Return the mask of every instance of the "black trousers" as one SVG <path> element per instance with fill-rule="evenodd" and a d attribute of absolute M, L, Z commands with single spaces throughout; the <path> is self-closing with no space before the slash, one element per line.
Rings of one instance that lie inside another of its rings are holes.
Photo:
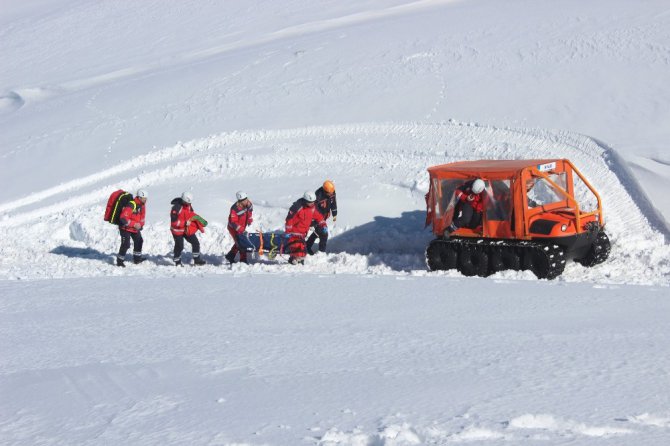
<path fill-rule="evenodd" d="M 319 240 L 318 248 L 320 252 L 325 252 L 327 244 L 328 236 L 328 232 L 327 227 L 320 228 L 322 227 L 317 226 L 308 238 L 306 244 L 307 250 L 311 250 L 311 249 L 315 242 L 318 237 Z"/>
<path fill-rule="evenodd" d="M 475 211 L 473 207 L 469 203 L 465 202 L 457 209 L 456 208 L 457 216 L 453 219 L 453 223 L 456 227 L 460 228 L 464 227 L 473 229 L 482 224 L 482 214 Z"/>
<path fill-rule="evenodd" d="M 199 240 L 195 234 L 191 235 L 183 236 L 173 234 L 175 244 L 174 249 L 174 259 L 177 260 L 181 258 L 181 255 L 184 248 L 184 239 L 191 244 L 193 256 L 198 258 L 200 249 Z"/>
<path fill-rule="evenodd" d="M 142 252 L 143 240 L 142 236 L 140 232 L 132 232 L 121 229 L 120 228 L 121 244 L 117 257 L 122 260 L 124 259 L 127 252 L 130 247 L 131 239 L 133 243 L 133 252 L 134 256 L 139 256 Z"/>

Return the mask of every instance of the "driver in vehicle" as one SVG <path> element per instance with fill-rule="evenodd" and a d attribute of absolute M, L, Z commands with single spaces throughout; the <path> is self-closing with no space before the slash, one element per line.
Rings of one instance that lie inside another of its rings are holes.
<path fill-rule="evenodd" d="M 451 224 L 446 230 L 444 235 L 447 237 L 456 230 L 463 227 L 474 229 L 481 226 L 482 222 L 482 215 L 488 196 L 485 190 L 485 183 L 482 179 L 478 178 L 467 182 L 456 189 L 455 194 L 456 204 L 454 212 L 454 218 Z"/>

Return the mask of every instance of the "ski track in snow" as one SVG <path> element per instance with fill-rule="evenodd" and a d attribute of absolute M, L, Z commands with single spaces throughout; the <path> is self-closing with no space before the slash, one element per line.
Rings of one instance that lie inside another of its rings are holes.
<path fill-rule="evenodd" d="M 603 265 L 589 269 L 571 263 L 560 280 L 654 284 L 668 284 L 670 275 L 670 250 L 663 240 L 661 220 L 648 218 L 638 205 L 649 212 L 650 207 L 613 152 L 603 144 L 588 137 L 568 132 L 533 129 L 503 129 L 464 123 L 449 122 L 438 124 L 400 123 L 375 123 L 226 133 L 184 143 L 152 152 L 106 170 L 0 205 L 0 228 L 26 227 L 26 236 L 20 242 L 3 245 L 0 275 L 6 278 L 40 278 L 94 276 L 120 273 L 113 267 L 105 264 L 117 249 L 118 235 L 114 228 L 102 221 L 103 206 L 110 191 L 120 187 L 132 191 L 141 186 L 153 190 L 170 187 L 175 182 L 217 183 L 234 180 L 239 184 L 252 183 L 271 187 L 272 182 L 308 181 L 317 185 L 321 177 L 309 171 L 325 171 L 337 181 L 337 176 L 355 179 L 358 185 L 338 184 L 342 223 L 333 232 L 332 246 L 344 245 L 340 251 L 312 258 L 306 270 L 313 272 L 426 274 L 422 253 L 429 236 L 421 227 L 421 218 L 413 218 L 414 227 L 401 220 L 395 223 L 398 233 L 381 242 L 368 233 L 358 241 L 346 232 L 357 230 L 357 225 L 346 225 L 348 200 L 384 201 L 390 199 L 380 195 L 379 188 L 395 191 L 390 194 L 410 194 L 412 206 L 407 212 L 421 213 L 428 180 L 425 169 L 432 165 L 466 159 L 495 158 L 499 159 L 564 157 L 570 159 L 592 183 L 603 199 L 607 230 L 613 245 L 610 260 Z M 162 274 L 160 265 L 169 265 L 160 253 L 168 253 L 172 246 L 166 222 L 149 220 L 143 234 L 151 247 L 146 254 L 159 265 L 135 269 L 137 274 Z M 222 273 L 220 255 L 231 243 L 223 220 L 211 219 L 211 230 L 201 238 L 213 266 L 203 267 L 202 272 Z M 285 197 L 256 197 L 258 218 L 265 222 L 264 228 L 281 228 L 285 213 L 292 200 Z M 263 261 L 252 268 L 253 272 L 277 271 L 275 263 Z M 498 275 L 513 277 L 526 276 L 517 272 L 503 272 Z M 30 259 L 31 269 L 22 265 L 24 257 Z M 371 220 L 384 215 L 363 215 Z M 150 201 L 147 207 L 161 206 Z"/>

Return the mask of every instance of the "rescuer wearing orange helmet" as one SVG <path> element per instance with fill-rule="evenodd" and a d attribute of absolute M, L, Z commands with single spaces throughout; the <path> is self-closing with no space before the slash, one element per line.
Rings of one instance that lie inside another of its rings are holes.
<path fill-rule="evenodd" d="M 337 218 L 337 203 L 336 199 L 335 186 L 333 180 L 326 180 L 320 188 L 315 191 L 316 199 L 316 210 L 322 215 L 325 222 L 331 214 L 335 222 Z M 319 252 L 325 252 L 328 238 L 328 226 L 313 219 L 312 224 L 314 230 L 306 241 L 307 254 L 314 255 L 313 246 L 317 238 L 319 239 Z"/>

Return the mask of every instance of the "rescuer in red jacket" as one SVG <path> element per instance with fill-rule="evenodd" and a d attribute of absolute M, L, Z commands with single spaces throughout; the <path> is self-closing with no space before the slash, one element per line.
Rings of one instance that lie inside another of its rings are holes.
<path fill-rule="evenodd" d="M 146 260 L 142 255 L 142 250 L 143 240 L 141 232 L 145 224 L 145 207 L 148 196 L 147 190 L 139 189 L 136 194 L 136 196 L 123 207 L 119 216 L 119 228 L 121 239 L 121 245 L 117 257 L 117 266 L 121 267 L 125 267 L 125 257 L 127 252 L 130 247 L 130 241 L 133 240 L 133 263 L 138 264 Z"/>
<path fill-rule="evenodd" d="M 190 243 L 192 248 L 193 263 L 196 265 L 205 265 L 206 261 L 201 258 L 199 241 L 196 234 L 198 222 L 194 218 L 198 216 L 194 211 L 192 205 L 193 195 L 189 192 L 184 192 L 180 197 L 172 200 L 172 206 L 170 214 L 171 223 L 170 228 L 175 243 L 174 248 L 174 261 L 176 266 L 182 266 L 181 256 L 184 246 L 184 240 Z"/>
<path fill-rule="evenodd" d="M 238 191 L 236 194 L 237 201 L 231 207 L 228 220 L 228 230 L 234 241 L 234 245 L 224 257 L 231 263 L 235 263 L 235 258 L 239 251 L 240 262 L 248 263 L 247 254 L 246 249 L 239 247 L 239 238 L 243 235 L 247 228 L 253 221 L 253 205 L 244 191 Z"/>
<path fill-rule="evenodd" d="M 485 182 L 478 178 L 468 182 L 457 188 L 455 192 L 456 204 L 454 212 L 454 216 L 451 224 L 447 229 L 445 234 L 450 234 L 460 228 L 465 227 L 474 229 L 482 225 L 482 215 L 488 196 L 485 190 Z"/>
<path fill-rule="evenodd" d="M 323 215 L 315 208 L 316 197 L 315 193 L 310 191 L 306 191 L 301 199 L 297 200 L 291 207 L 286 218 L 285 227 L 285 231 L 289 236 L 287 243 L 288 252 L 290 252 L 289 263 L 294 264 L 303 264 L 306 253 L 305 238 L 314 220 L 317 228 L 322 228 L 327 225 Z"/>

